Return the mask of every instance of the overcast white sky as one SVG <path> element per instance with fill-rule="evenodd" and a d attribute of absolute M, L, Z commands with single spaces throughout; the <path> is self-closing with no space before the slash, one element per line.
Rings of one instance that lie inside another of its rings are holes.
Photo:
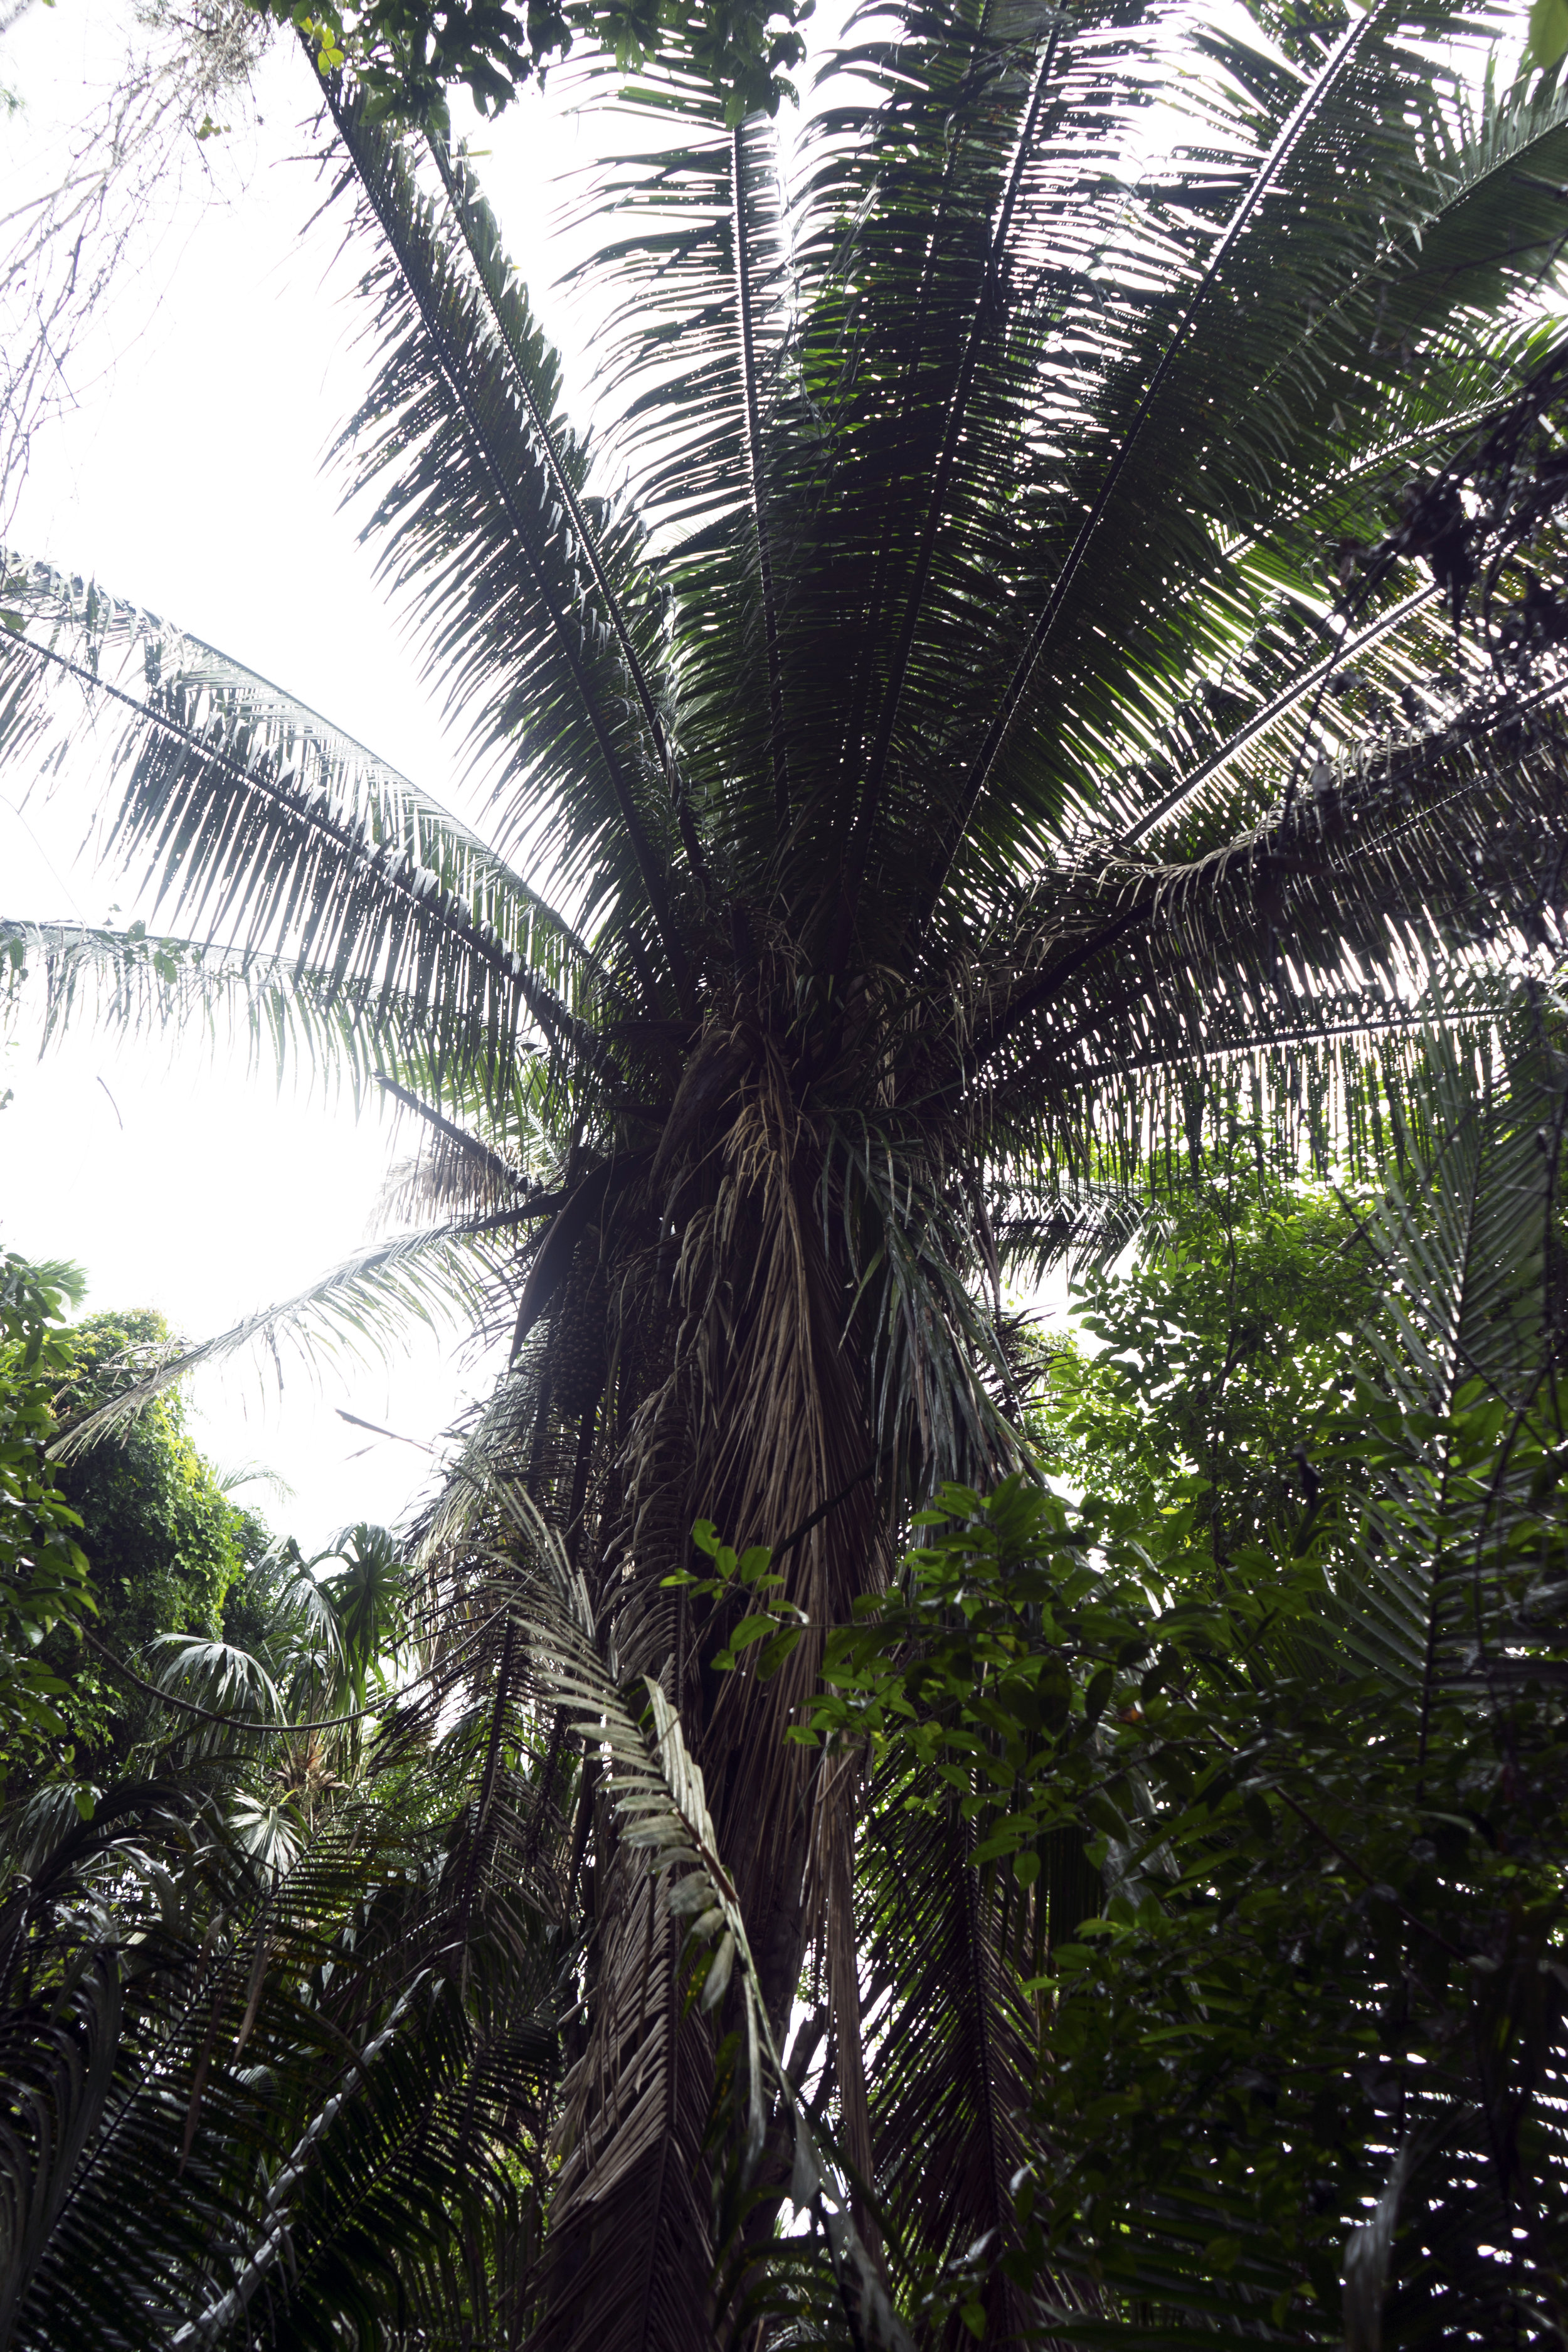
<path fill-rule="evenodd" d="M 9 540 L 16 549 L 84 573 L 224 648 L 321 709 L 450 804 L 461 800 L 453 759 L 321 460 L 363 385 L 363 313 L 347 299 L 336 225 L 300 236 L 321 193 L 300 156 L 312 91 L 297 52 L 277 40 L 258 78 L 258 127 L 233 137 L 210 179 L 200 155 L 141 271 L 69 362 L 77 405 L 42 434 Z M 287 1093 L 218 1061 L 82 1035 L 39 1061 L 26 1038 L 1 1048 L 0 1242 L 37 1257 L 69 1256 L 87 1271 L 89 1308 L 156 1306 L 181 1333 L 198 1339 L 294 1290 L 360 1243 L 392 1151 L 385 1123 Z M 422 1457 L 344 1425 L 336 1404 L 427 1440 L 450 1418 L 460 1379 L 449 1349 L 417 1333 L 395 1364 L 322 1365 L 317 1381 L 290 1372 L 282 1392 L 258 1360 L 203 1378 L 191 1392 L 195 1434 L 222 1467 L 261 1461 L 289 1480 L 296 1500 L 248 1497 L 312 1549 L 354 1517 L 395 1518 L 422 1481 Z M 115 76 L 131 16 L 120 0 L 58 0 L 30 10 L 0 46 L 0 79 L 23 102 L 0 132 L 0 213 L 49 184 L 66 133 Z M 562 96 L 529 94 L 500 124 L 475 127 L 487 185 L 541 307 L 570 351 L 582 338 L 550 296 L 549 175 L 586 159 L 584 133 Z M 17 810 L 14 777 L 0 778 L 0 912 L 100 919 L 134 887 L 77 856 L 85 812 L 66 794 Z"/>

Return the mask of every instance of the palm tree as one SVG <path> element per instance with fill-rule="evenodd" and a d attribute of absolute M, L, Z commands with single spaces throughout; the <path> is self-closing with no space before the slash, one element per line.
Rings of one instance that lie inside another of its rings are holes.
<path fill-rule="evenodd" d="M 1479 10 L 1273 11 L 1222 33 L 1179 9 L 895 0 L 829 58 L 783 183 L 768 123 L 742 123 L 673 67 L 640 101 L 678 143 L 600 167 L 603 427 L 590 439 L 560 414 L 558 372 L 462 154 L 395 140 L 337 80 L 322 84 L 380 360 L 340 452 L 495 811 L 486 840 L 279 690 L 157 619 L 45 567 L 7 562 L 0 730 L 11 762 L 104 751 L 119 796 L 112 846 L 150 860 L 179 938 L 8 927 L 12 961 L 46 976 L 53 1017 L 247 1016 L 279 1050 L 330 1054 L 408 1106 L 424 1142 L 402 1197 L 436 1213 L 218 1345 L 335 1312 L 364 1325 L 442 1293 L 512 1332 L 511 1359 L 426 1531 L 433 1682 L 491 1725 L 472 1800 L 486 1849 L 500 1765 L 544 1706 L 543 1790 L 553 1802 L 573 1717 L 540 1678 L 523 1601 L 498 1601 L 499 1487 L 524 1489 L 560 1535 L 609 1688 L 657 1682 L 698 1762 L 754 1971 L 708 2011 L 689 2006 L 668 1878 L 627 1835 L 591 1749 L 561 1824 L 561 1878 L 589 1923 L 542 2263 L 522 2297 L 550 2347 L 706 2344 L 719 2232 L 743 2288 L 785 2194 L 788 2151 L 770 2141 L 758 2202 L 714 2210 L 710 2125 L 731 2074 L 720 2034 L 754 1993 L 776 2042 L 808 1990 L 794 2064 L 827 2042 L 819 2107 L 880 2207 L 892 2276 L 911 2243 L 939 2263 L 1001 2227 L 1026 2133 L 1006 2057 L 1036 2026 L 997 1993 L 993 1908 L 958 1812 L 921 1852 L 924 1954 L 877 2028 L 903 2055 L 895 2097 L 868 2086 L 856 1952 L 857 1766 L 791 1742 L 831 1627 L 886 1578 L 891 1534 L 943 1478 L 979 1482 L 1013 1465 L 1003 1273 L 1127 1231 L 1138 1201 L 1247 1095 L 1287 1159 L 1381 1115 L 1430 965 L 1531 955 L 1552 940 L 1563 896 L 1563 616 L 1552 592 L 1565 354 L 1549 311 L 1568 163 L 1568 92 L 1466 77 L 1502 19 Z M 748 1650 L 741 1580 L 684 1582 L 700 1516 L 739 1546 L 771 1546 L 790 1634 Z M 1028 2297 L 999 2273 L 984 2321 L 997 2341 L 1028 2322 Z M 951 2032 L 920 2030 L 939 1984 L 963 1988 Z M 918 2167 L 899 2142 L 912 2114 L 941 2118 Z"/>

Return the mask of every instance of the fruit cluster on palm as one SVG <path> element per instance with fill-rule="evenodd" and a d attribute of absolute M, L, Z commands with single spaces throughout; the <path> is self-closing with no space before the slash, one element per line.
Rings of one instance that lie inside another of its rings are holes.
<path fill-rule="evenodd" d="M 42 566 L 7 560 L 0 740 L 11 764 L 56 758 L 91 719 L 110 744 L 116 848 L 150 860 L 179 938 L 6 928 L 63 1016 L 245 1013 L 285 1052 L 329 1053 L 409 1105 L 425 1139 L 404 1197 L 432 1213 L 253 1329 L 336 1310 L 364 1323 L 437 1292 L 512 1330 L 511 1358 L 426 1526 L 427 1676 L 402 1727 L 477 1724 L 464 1863 L 436 1906 L 443 1951 L 510 1871 L 585 1913 L 542 2253 L 510 2305 L 552 2347 L 705 2343 L 724 2210 L 731 2284 L 758 2265 L 790 2177 L 782 2126 L 762 2155 L 763 2203 L 714 2207 L 729 2009 L 686 2002 L 682 1917 L 539 1666 L 514 1508 L 553 1527 L 609 1685 L 658 1684 L 700 1769 L 762 2012 L 781 2045 L 806 1986 L 843 2156 L 939 2263 L 1000 2224 L 1016 2129 L 998 2122 L 985 2000 L 910 2060 L 931 1970 L 912 1970 L 878 2046 L 904 2052 L 886 2098 L 862 2051 L 855 1911 L 858 1769 L 793 1742 L 829 1632 L 884 1580 L 900 1527 L 944 1478 L 983 1483 L 1016 1461 L 1000 1298 L 1006 1271 L 1126 1231 L 1137 1201 L 1242 1096 L 1289 1160 L 1379 1113 L 1432 965 L 1485 973 L 1556 940 L 1568 837 L 1555 528 L 1568 360 L 1547 308 L 1568 167 L 1568 92 L 1465 79 L 1501 20 L 1479 10 L 1256 11 L 1225 34 L 1173 7 L 900 2 L 846 37 L 780 181 L 771 125 L 741 125 L 674 64 L 646 97 L 679 143 L 600 166 L 603 429 L 588 438 L 561 415 L 559 372 L 462 154 L 393 136 L 332 80 L 324 134 L 351 198 L 380 365 L 341 455 L 492 802 L 484 840 L 285 694 L 160 621 Z M 743 1604 L 682 1581 L 696 1518 L 773 1554 L 799 1638 L 721 1668 Z M 944 1852 L 941 1971 L 984 1986 L 994 1927 L 955 1815 Z M 893 2144 L 916 2107 L 944 2119 L 919 2178 Z M 1027 2318 L 998 2287 L 997 2341 Z"/>

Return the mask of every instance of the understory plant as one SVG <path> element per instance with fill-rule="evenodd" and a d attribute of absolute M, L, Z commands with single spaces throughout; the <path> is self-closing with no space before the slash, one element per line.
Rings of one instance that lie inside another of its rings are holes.
<path fill-rule="evenodd" d="M 1078 2344 L 1235 2340 L 1375 2347 L 1563 2343 L 1568 2317 L 1568 1551 L 1561 1375 L 1568 1306 L 1560 1186 L 1565 1119 L 1562 1057 L 1548 1051 L 1505 1077 L 1440 1064 L 1431 1082 L 1432 1140 L 1357 1223 L 1383 1301 L 1289 1447 L 1315 1465 L 1310 1488 L 1220 1548 L 1202 1473 L 1161 1504 L 1072 1499 L 1018 1475 L 988 1496 L 944 1489 L 896 1587 L 830 1642 L 810 1739 L 869 1741 L 872 1778 L 858 1878 L 869 2084 L 882 2210 L 930 2232 L 950 2188 L 954 2141 L 936 2044 L 972 2033 L 986 2045 L 993 2122 L 1012 2168 L 988 2231 L 947 2294 L 975 2336 L 1005 2327 Z M 973 1986 L 952 1975 L 942 1864 L 961 1823 L 973 1900 L 994 1917 L 995 1975 Z M 1131 1315 L 1115 1337 L 1129 1350 L 1147 1333 Z"/>

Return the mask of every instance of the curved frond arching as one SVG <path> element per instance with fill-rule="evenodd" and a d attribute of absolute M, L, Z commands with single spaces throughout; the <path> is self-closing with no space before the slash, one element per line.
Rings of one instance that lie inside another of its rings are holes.
<path fill-rule="evenodd" d="M 673 873 L 682 849 L 644 669 L 655 654 L 633 530 L 600 512 L 592 551 L 579 534 L 586 460 L 554 412 L 559 372 L 517 285 L 502 277 L 493 233 L 467 182 L 451 184 L 455 223 L 419 188 L 395 140 L 366 122 L 357 103 L 328 89 L 335 125 L 353 158 L 364 218 L 385 239 L 386 257 L 363 288 L 377 305 L 384 359 L 374 392 L 346 434 L 354 491 L 380 490 L 372 529 L 388 533 L 383 569 L 404 589 L 416 589 L 432 659 L 438 663 L 450 706 L 478 707 L 468 727 L 477 751 L 500 761 L 495 793 L 511 796 L 508 833 L 537 857 L 557 765 L 574 775 L 577 790 L 554 806 L 549 847 L 563 887 L 580 905 L 583 924 L 645 927 L 680 1000 L 686 994 L 688 956 Z M 642 688 L 642 734 L 633 728 L 623 656 L 631 598 L 645 614 L 635 679 Z M 612 581 L 621 592 L 610 617 L 602 607 Z M 569 507 L 562 495 L 562 473 L 576 477 Z"/>
<path fill-rule="evenodd" d="M 462 1040 L 467 1069 L 482 1037 L 493 1068 L 504 1068 L 524 1019 L 537 1019 L 557 1054 L 580 1049 L 585 1035 L 574 1004 L 595 986 L 594 960 L 567 925 L 487 846 L 381 761 L 265 681 L 157 620 L 47 568 L 11 561 L 5 590 L 24 626 L 0 644 L 0 731 L 8 758 L 57 759 L 85 724 L 89 743 L 101 724 L 110 774 L 123 779 L 119 811 L 106 829 L 108 850 L 127 859 L 151 850 L 159 904 L 166 896 L 244 954 L 286 953 L 369 1002 L 407 994 L 422 1000 L 423 1033 L 437 1053 Z"/>
<path fill-rule="evenodd" d="M 496 1235 L 526 1224 L 531 1212 L 516 1209 L 488 1218 L 468 1219 L 369 1243 L 292 1298 L 255 1312 L 227 1331 L 191 1346 L 175 1347 L 112 1401 L 78 1422 L 55 1446 L 67 1459 L 120 1430 L 167 1387 L 243 1349 L 265 1342 L 277 1361 L 279 1341 L 287 1339 L 309 1357 L 342 1349 L 355 1356 L 386 1348 L 410 1318 L 469 1329 L 489 1312 L 493 1293 L 507 1278 Z"/>

